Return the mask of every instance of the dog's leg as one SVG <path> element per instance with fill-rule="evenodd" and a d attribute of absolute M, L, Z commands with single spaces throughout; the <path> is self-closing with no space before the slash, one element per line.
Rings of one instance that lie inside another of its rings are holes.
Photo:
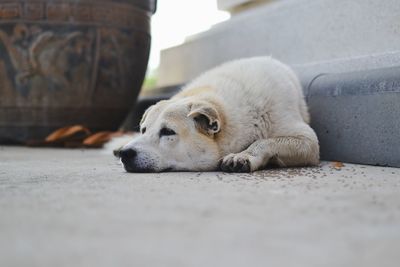
<path fill-rule="evenodd" d="M 316 135 L 308 125 L 304 124 L 307 127 L 300 127 L 304 129 L 296 133 L 292 132 L 290 136 L 282 136 L 271 138 L 258 140 L 253 143 L 245 150 L 239 153 L 226 155 L 221 161 L 220 166 L 221 170 L 229 172 L 249 172 L 258 170 L 266 166 L 270 162 L 276 163 L 280 166 L 296 166 L 317 165 L 319 162 L 319 147 Z"/>

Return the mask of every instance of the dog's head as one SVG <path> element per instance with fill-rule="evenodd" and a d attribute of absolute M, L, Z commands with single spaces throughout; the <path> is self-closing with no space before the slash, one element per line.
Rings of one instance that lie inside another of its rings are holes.
<path fill-rule="evenodd" d="M 119 155 L 126 171 L 131 172 L 150 172 L 173 171 L 211 171 L 217 168 L 220 155 L 217 139 L 222 126 L 223 121 L 221 112 L 216 104 L 205 101 L 185 99 L 177 99 L 161 101 L 155 105 L 147 109 L 142 118 L 140 125 L 140 130 L 141 134 L 125 146 L 119 151 Z"/>

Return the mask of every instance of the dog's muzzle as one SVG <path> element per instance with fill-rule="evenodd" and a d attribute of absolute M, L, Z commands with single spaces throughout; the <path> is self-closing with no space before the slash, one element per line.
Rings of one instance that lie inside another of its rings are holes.
<path fill-rule="evenodd" d="M 131 148 L 127 149 L 122 149 L 118 151 L 117 155 L 121 160 L 122 164 L 123 162 L 124 167 L 127 172 L 154 172 L 153 168 L 148 167 L 150 166 L 142 167 L 144 166 L 139 166 L 137 162 L 137 151 Z"/>
<path fill-rule="evenodd" d="M 126 171 L 131 172 L 136 172 L 134 171 L 138 168 L 137 167 L 135 163 L 135 159 L 137 155 L 137 153 L 135 150 L 131 149 L 123 149 L 118 152 L 118 156 L 120 157 L 121 161 L 123 164 Z"/>

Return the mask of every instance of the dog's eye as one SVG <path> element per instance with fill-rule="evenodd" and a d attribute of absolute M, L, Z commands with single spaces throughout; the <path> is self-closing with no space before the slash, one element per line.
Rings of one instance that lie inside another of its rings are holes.
<path fill-rule="evenodd" d="M 164 136 L 168 136 L 175 135 L 176 133 L 176 132 L 169 128 L 164 127 L 164 128 L 161 129 L 159 135 L 160 137 Z"/>
<path fill-rule="evenodd" d="M 144 134 L 146 131 L 146 127 L 143 127 L 141 130 L 141 134 Z"/>

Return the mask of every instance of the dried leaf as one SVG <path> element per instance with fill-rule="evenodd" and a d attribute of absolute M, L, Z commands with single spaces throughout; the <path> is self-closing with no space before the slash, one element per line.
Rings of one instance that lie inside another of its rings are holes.
<path fill-rule="evenodd" d="M 82 140 L 90 134 L 90 130 L 85 127 L 81 125 L 73 125 L 75 126 L 70 126 L 61 128 L 55 131 L 46 137 L 45 141 L 49 143 L 54 142 L 58 142 Z"/>
<path fill-rule="evenodd" d="M 100 147 L 110 140 L 111 138 L 123 135 L 123 132 L 119 131 L 118 132 L 102 131 L 104 132 L 99 132 L 90 136 L 83 140 L 83 144 L 86 146 L 93 147 Z"/>
<path fill-rule="evenodd" d="M 344 168 L 344 164 L 341 162 L 334 161 L 335 162 L 332 162 L 333 169 L 334 168 L 338 170 L 340 170 L 343 166 Z"/>

